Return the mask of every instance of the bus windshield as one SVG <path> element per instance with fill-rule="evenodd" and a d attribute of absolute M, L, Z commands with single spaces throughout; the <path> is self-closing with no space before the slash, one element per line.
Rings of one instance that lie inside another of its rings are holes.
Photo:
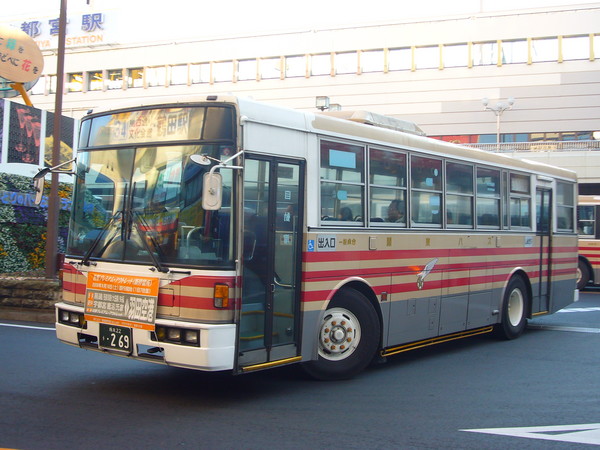
<path fill-rule="evenodd" d="M 231 226 L 232 171 L 223 171 L 223 207 L 218 211 L 206 211 L 202 209 L 202 176 L 211 168 L 191 162 L 190 155 L 204 154 L 217 160 L 231 152 L 233 146 L 222 144 L 200 144 L 196 145 L 161 145 L 81 151 L 78 156 L 76 181 L 74 192 L 67 254 L 87 258 L 137 263 L 149 263 L 161 268 L 169 265 L 226 267 L 232 265 Z"/>

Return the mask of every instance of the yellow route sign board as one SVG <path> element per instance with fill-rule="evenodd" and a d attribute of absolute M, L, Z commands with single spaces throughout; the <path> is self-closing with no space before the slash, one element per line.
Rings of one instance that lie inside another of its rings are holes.
<path fill-rule="evenodd" d="M 105 273 L 89 272 L 86 289 L 85 319 L 107 324 L 149 330 L 154 330 L 154 324 L 156 313 L 159 288 L 159 278 L 109 274 Z"/>

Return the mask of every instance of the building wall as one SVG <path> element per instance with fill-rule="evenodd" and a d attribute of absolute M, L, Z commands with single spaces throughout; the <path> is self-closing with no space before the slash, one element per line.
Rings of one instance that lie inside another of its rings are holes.
<path fill-rule="evenodd" d="M 138 45 L 85 47 L 68 49 L 65 64 L 66 73 L 82 73 L 84 91 L 91 71 L 122 70 L 126 81 L 130 68 L 143 68 L 146 78 L 138 81 L 141 87 L 65 93 L 64 113 L 80 119 L 88 110 L 115 106 L 123 100 L 151 97 L 162 98 L 211 93 L 231 93 L 294 108 L 314 110 L 315 96 L 325 95 L 344 109 L 363 109 L 414 121 L 429 135 L 496 134 L 496 119 L 492 113 L 484 110 L 481 100 L 486 97 L 493 103 L 511 97 L 516 99 L 513 109 L 504 113 L 501 119 L 501 133 L 521 133 L 567 131 L 599 131 L 600 117 L 600 3 L 570 9 L 550 8 L 512 13 L 482 14 L 421 22 L 411 22 L 341 29 L 294 31 L 288 33 L 223 38 L 190 42 L 146 43 Z M 52 52 L 46 52 L 46 78 L 33 90 L 41 94 L 31 96 L 36 107 L 51 110 L 54 105 L 50 78 L 57 63 Z M 200 63 L 212 71 L 207 81 L 196 83 L 190 78 L 182 85 L 168 85 L 167 76 L 172 67 L 185 64 L 191 72 Z M 306 69 L 300 76 L 263 79 L 260 74 L 266 64 L 277 64 L 285 72 L 289 56 L 303 55 Z M 522 56 L 517 63 L 506 63 L 506 55 L 513 40 L 519 40 L 530 48 L 524 61 Z M 244 61 L 259 59 L 254 79 L 234 79 Z M 448 52 L 453 48 L 471 52 L 471 59 L 465 56 L 459 67 L 454 67 Z M 159 66 L 165 70 L 165 82 L 158 86 L 148 86 L 150 75 L 156 73 Z M 481 64 L 481 53 L 495 46 L 504 49 L 504 59 L 493 55 Z M 570 59 L 567 48 L 573 35 L 580 37 L 577 59 Z M 335 68 L 322 75 L 313 75 L 316 65 L 333 61 Z M 233 74 L 230 81 L 218 82 L 217 71 L 231 66 Z M 547 42 L 554 56 L 543 58 L 533 48 Z M 370 51 L 382 61 L 364 70 L 366 55 Z M 401 53 L 407 60 L 397 62 L 392 59 Z M 541 37 L 554 39 L 541 42 Z"/>

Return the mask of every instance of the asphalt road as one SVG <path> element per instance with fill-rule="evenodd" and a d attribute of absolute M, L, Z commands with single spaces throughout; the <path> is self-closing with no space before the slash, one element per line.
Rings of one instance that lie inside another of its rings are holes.
<path fill-rule="evenodd" d="M 342 382 L 317 382 L 306 378 L 295 366 L 235 377 L 224 374 L 208 374 L 116 358 L 60 344 L 47 325 L 6 321 L 0 324 L 0 448 L 37 449 L 177 448 L 274 449 L 333 448 L 356 449 L 423 449 L 590 448 L 588 444 L 600 445 L 600 289 L 582 293 L 580 301 L 563 312 L 531 321 L 528 331 L 516 341 L 498 341 L 489 336 L 470 338 L 389 358 L 387 363 L 373 367 L 354 379 Z"/>

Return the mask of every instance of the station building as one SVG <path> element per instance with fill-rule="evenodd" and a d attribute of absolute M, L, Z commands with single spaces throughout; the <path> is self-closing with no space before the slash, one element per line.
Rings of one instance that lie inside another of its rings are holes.
<path fill-rule="evenodd" d="M 507 11 L 475 11 L 463 15 L 318 29 L 293 29 L 283 32 L 229 34 L 191 39 L 120 42 L 115 18 L 119 11 L 89 8 L 70 15 L 66 44 L 63 114 L 79 120 L 88 111 L 116 106 L 124 100 L 148 98 L 165 99 L 190 95 L 230 93 L 296 109 L 317 111 L 316 97 L 327 97 L 330 109 L 365 110 L 416 122 L 428 136 L 548 162 L 578 171 L 581 193 L 600 194 L 600 20 L 600 2 Z M 52 112 L 57 83 L 56 70 L 56 19 L 33 16 L 10 21 L 34 38 L 45 55 L 45 72 L 29 94 L 35 107 Z"/>

